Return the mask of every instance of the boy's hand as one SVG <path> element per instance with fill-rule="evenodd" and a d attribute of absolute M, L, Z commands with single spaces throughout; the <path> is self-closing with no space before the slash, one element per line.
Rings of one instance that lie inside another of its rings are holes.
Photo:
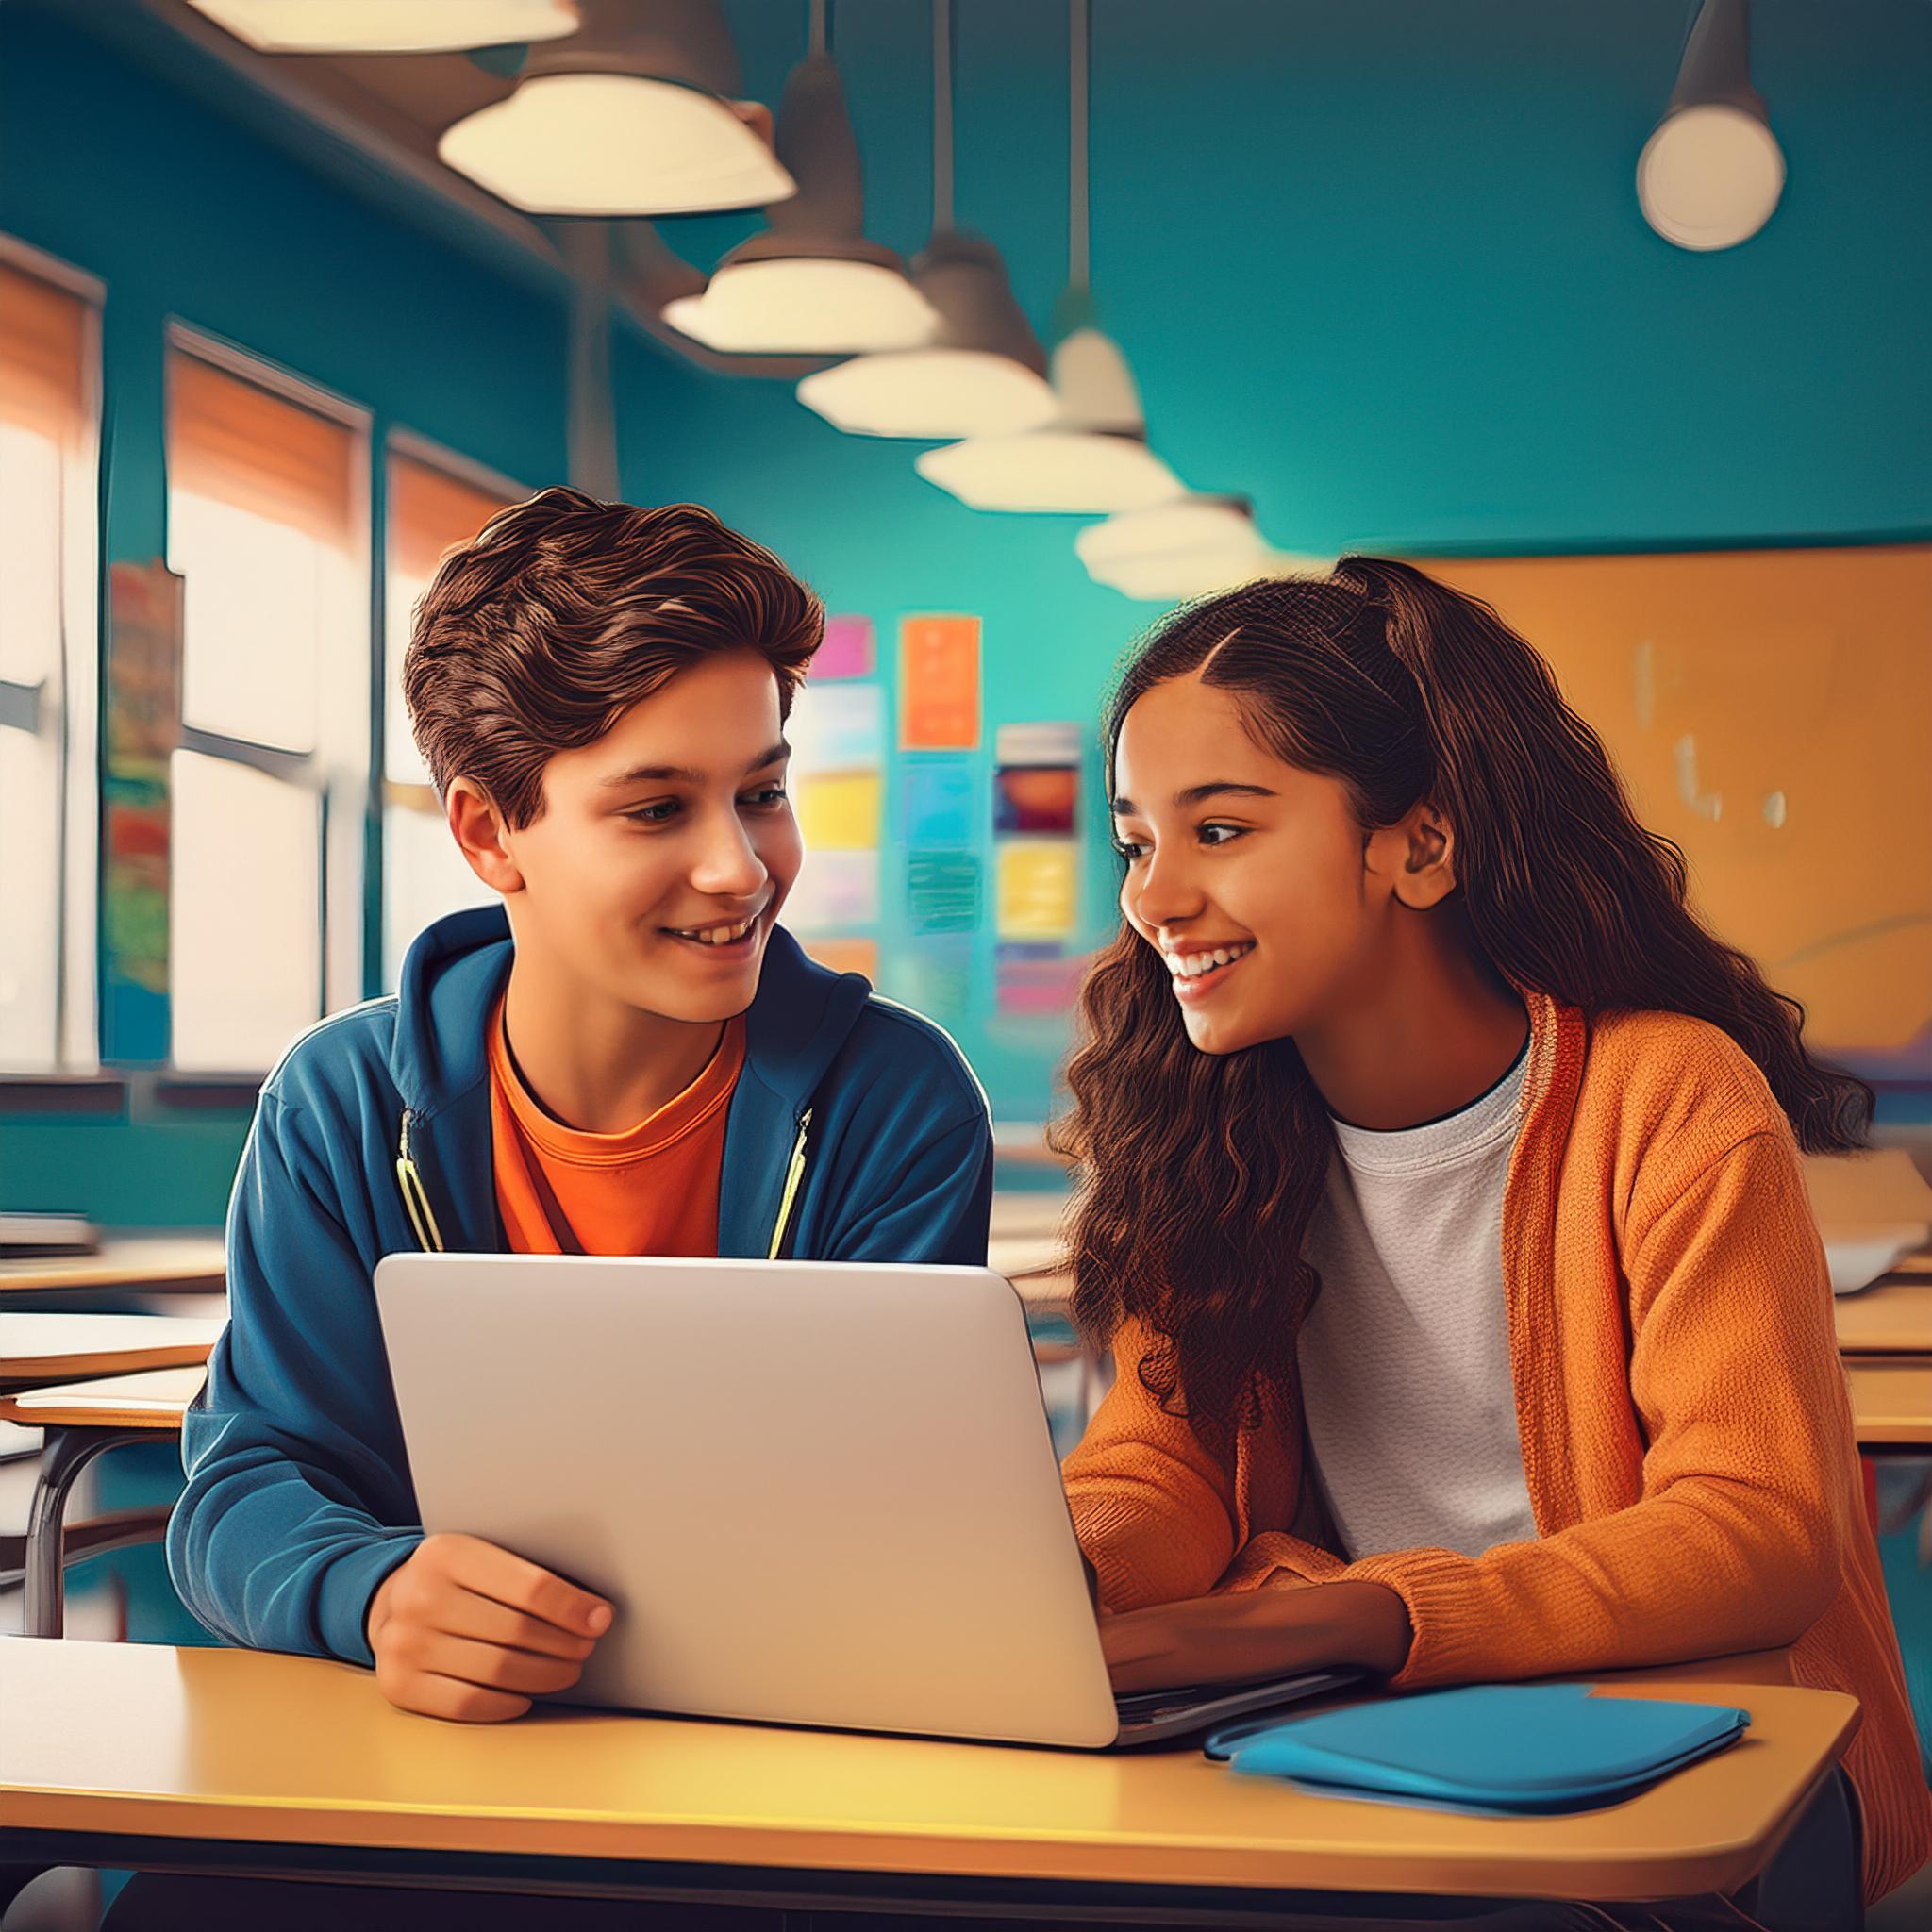
<path fill-rule="evenodd" d="M 614 1612 L 608 1602 L 495 1545 L 464 1535 L 429 1535 L 380 1585 L 372 1599 L 367 1623 L 378 1685 L 391 1704 L 404 1710 L 461 1722 L 495 1722 L 524 1714 L 535 1695 L 574 1686 L 599 1636 L 609 1626 Z"/>

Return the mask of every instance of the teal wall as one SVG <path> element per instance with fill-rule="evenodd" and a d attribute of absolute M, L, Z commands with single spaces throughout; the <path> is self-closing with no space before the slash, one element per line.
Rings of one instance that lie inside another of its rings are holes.
<path fill-rule="evenodd" d="M 563 475 L 565 322 L 563 305 L 312 172 L 241 125 L 36 6 L 0 5 L 0 229 L 92 274 L 107 285 L 103 323 L 106 559 L 144 561 L 165 552 L 162 383 L 165 324 L 176 318 L 275 361 L 372 411 L 375 439 L 399 424 L 536 487 Z M 108 1223 L 144 1226 L 219 1221 L 246 1124 L 245 1113 L 196 1113 L 187 1118 L 0 1118 L 0 1207 L 74 1207 Z M 116 976 L 109 959 L 104 972 L 103 1057 L 117 1063 L 154 1063 L 165 1054 L 165 1002 Z"/>
<path fill-rule="evenodd" d="M 1753 63 L 1790 171 L 1783 205 L 1761 234 L 1734 251 L 1698 257 L 1667 244 L 1642 223 L 1633 189 L 1636 158 L 1672 89 L 1688 0 L 1628 0 L 1615 8 L 1519 0 L 1096 0 L 1091 82 L 1093 291 L 1141 385 L 1152 442 L 1191 487 L 1249 494 L 1268 536 L 1289 550 L 1632 548 L 1932 535 L 1932 9 L 1915 0 L 1757 0 Z M 1117 654 L 1158 612 L 1091 583 L 1071 550 L 1076 519 L 975 514 L 913 475 L 914 445 L 840 436 L 776 382 L 724 381 L 632 342 L 619 360 L 620 460 L 631 495 L 702 500 L 777 550 L 838 608 L 872 614 L 886 644 L 904 611 L 961 609 L 984 617 L 988 727 L 1027 718 L 1089 720 Z M 1065 11 L 1038 0 L 958 0 L 958 215 L 1000 242 L 1023 302 L 1044 333 L 1065 272 Z M 835 37 L 867 166 L 872 232 L 909 254 L 924 241 L 930 203 L 924 8 L 891 0 L 841 0 Z M 976 1007 L 958 1032 L 1004 1114 L 1038 1118 L 1045 1103 L 1052 1049 L 991 1015 L 991 940 L 980 941 Z M 772 96 L 799 43 L 791 9 L 749 0 L 731 8 L 752 88 Z M 1097 810 L 1090 817 L 1083 939 L 1108 932 L 1113 870 Z M 747 225 L 724 217 L 679 225 L 674 240 L 707 264 Z M 894 913 L 888 825 L 887 972 L 905 934 Z"/>
<path fill-rule="evenodd" d="M 1509 549 L 1853 540 L 1932 530 L 1932 11 L 1917 0 L 1757 0 L 1753 60 L 1791 172 L 1779 213 L 1747 246 L 1710 258 L 1673 250 L 1641 222 L 1633 163 L 1672 84 L 1689 0 L 1558 7 L 1542 0 L 1098 1 L 1094 8 L 1093 265 L 1101 312 L 1141 377 L 1154 442 L 1193 487 L 1247 492 L 1274 541 L 1319 553 L 1350 543 Z M 321 177 L 182 92 L 19 0 L 0 7 L 0 226 L 106 279 L 113 461 L 108 553 L 144 558 L 160 548 L 159 327 L 171 312 L 219 332 L 536 486 L 562 474 L 564 318 L 556 301 Z M 706 375 L 620 329 L 616 374 L 624 487 L 638 500 L 700 499 L 776 549 L 839 608 L 872 615 L 887 647 L 902 612 L 965 609 L 985 618 L 987 724 L 1091 715 L 1121 648 L 1157 613 L 1089 583 L 1071 552 L 1071 520 L 975 516 L 912 475 L 912 446 L 842 438 L 797 405 L 788 385 Z M 1024 304 L 1045 329 L 1064 270 L 1065 20 L 1048 0 L 958 0 L 958 213 L 1001 242 Z M 215 1214 L 242 1123 L 0 1123 L 0 1206 L 41 1197 L 43 1174 L 71 1174 L 68 1197 L 106 1219 L 200 1221 Z M 925 10 L 913 0 L 842 0 L 834 13 L 879 238 L 910 253 L 924 239 L 929 197 Z M 977 992 L 958 1033 L 1007 1117 L 1037 1118 L 1046 1106 L 1057 1038 L 992 1017 L 985 941 Z M 803 36 L 804 4 L 727 0 L 752 92 L 774 99 Z M 1108 929 L 1111 872 L 1094 816 L 1080 938 Z M 755 223 L 724 217 L 673 225 L 675 244 L 707 263 Z M 117 1000 L 111 1045 L 136 1059 L 155 1050 L 155 1015 Z"/>

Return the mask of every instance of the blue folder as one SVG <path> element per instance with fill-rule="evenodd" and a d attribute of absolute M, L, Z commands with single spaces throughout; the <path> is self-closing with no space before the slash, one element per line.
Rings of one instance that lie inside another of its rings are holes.
<path fill-rule="evenodd" d="M 1207 1740 L 1207 1755 L 1229 1760 L 1239 1774 L 1287 1778 L 1325 1794 L 1373 1797 L 1499 1812 L 1553 1812 L 1590 1808 L 1625 1798 L 1676 1770 L 1732 1743 L 1749 1724 L 1749 1713 L 1735 1707 L 1632 1698 L 1594 1698 L 1587 1685 L 1473 1686 L 1409 1695 L 1285 1721 L 1258 1721 L 1224 1727 Z"/>

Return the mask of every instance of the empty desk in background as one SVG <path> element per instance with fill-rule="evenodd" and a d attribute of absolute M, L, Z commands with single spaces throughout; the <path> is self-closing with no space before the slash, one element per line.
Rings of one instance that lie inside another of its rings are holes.
<path fill-rule="evenodd" d="M 1932 1356 L 1932 1273 L 1916 1275 L 1895 1271 L 1868 1289 L 1834 1297 L 1834 1314 L 1839 1348 L 1845 1355 Z"/>
<path fill-rule="evenodd" d="M 1629 1675 L 1614 1690 L 1743 1705 L 1755 1720 L 1745 1740 L 1621 1805 L 1564 1817 L 1484 1819 L 1312 1796 L 1270 1780 L 1239 1778 L 1190 1748 L 1114 1755 L 1047 1751 L 549 1708 L 496 1727 L 441 1724 L 392 1710 L 368 1673 L 327 1661 L 238 1650 L 16 1641 L 0 1646 L 0 1864 L 134 1866 L 743 1902 L 776 1908 L 973 1907 L 1163 1923 L 1254 1924 L 1313 1902 L 1341 1920 L 1418 1893 L 1486 1899 L 1658 1900 L 1716 1891 L 1745 1895 L 1829 1774 L 1857 1724 L 1856 1700 L 1837 1693 L 1725 1678 L 1723 1665 Z"/>
<path fill-rule="evenodd" d="M 1855 1357 L 1844 1359 L 1856 1436 L 1860 1450 L 1868 1454 L 1890 1452 L 1922 1453 L 1932 1448 L 1932 1357 Z"/>
<path fill-rule="evenodd" d="M 58 1636 L 64 1620 L 63 1559 L 150 1539 L 161 1532 L 166 1509 L 131 1510 L 68 1528 L 64 1516 L 74 1486 L 89 1464 L 107 1450 L 179 1426 L 179 1413 L 198 1387 L 203 1366 L 223 1326 L 221 1320 L 144 1315 L 46 1314 L 0 1310 L 0 1398 L 72 1380 L 173 1370 L 194 1378 L 186 1395 L 131 1422 L 125 1418 L 132 1390 L 108 1397 L 105 1409 L 98 1395 L 76 1395 L 73 1420 L 60 1421 L 57 1410 L 24 1414 L 13 1402 L 0 1400 L 0 1419 L 45 1430 L 25 1537 L 0 1537 L 0 1574 L 22 1571 L 25 1589 L 25 1629 L 28 1635 Z"/>
<path fill-rule="evenodd" d="M 151 1293 L 173 1292 L 215 1293 L 225 1287 L 225 1243 L 221 1233 L 108 1238 L 93 1254 L 0 1257 L 0 1309 L 11 1296 L 44 1296 L 108 1291 Z"/>

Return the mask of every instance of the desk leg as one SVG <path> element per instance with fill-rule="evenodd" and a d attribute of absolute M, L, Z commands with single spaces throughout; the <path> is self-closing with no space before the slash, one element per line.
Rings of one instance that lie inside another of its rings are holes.
<path fill-rule="evenodd" d="M 30 1637 L 60 1638 L 64 1625 L 64 1518 L 67 1502 L 77 1478 L 96 1457 L 114 1446 L 153 1439 L 153 1430 L 109 1428 L 49 1428 L 45 1433 L 42 1459 L 32 1501 L 24 1554 L 25 1574 L 24 1634 Z"/>

